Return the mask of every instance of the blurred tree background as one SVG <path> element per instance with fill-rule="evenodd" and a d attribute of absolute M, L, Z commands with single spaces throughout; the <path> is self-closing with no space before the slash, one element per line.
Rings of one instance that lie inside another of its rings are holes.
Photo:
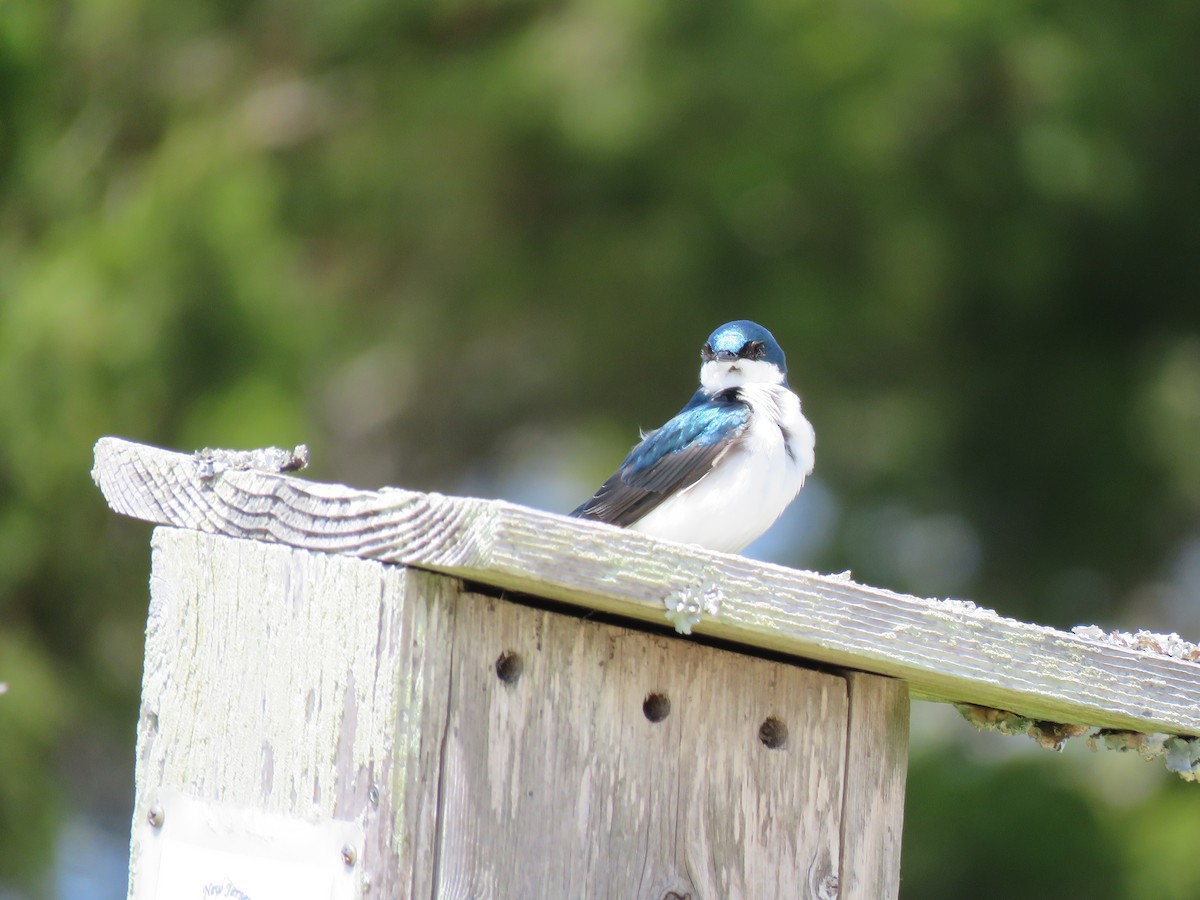
<path fill-rule="evenodd" d="M 694 389 L 700 342 L 721 321 L 749 316 L 775 331 L 818 434 L 817 478 L 753 554 L 929 596 L 968 596 L 1003 613 L 1054 625 L 1142 626 L 1200 639 L 1200 151 L 1199 5 L 1065 0 L 860 2 L 536 0 L 239 0 L 167 4 L 141 0 L 8 0 L 0 9 L 0 682 L 0 897 L 122 897 L 148 570 L 147 528 L 110 515 L 87 476 L 94 439 L 109 433 L 177 448 L 310 443 L 316 479 L 488 494 L 566 512 L 608 474 L 637 435 L 673 414 Z M 1022 897 L 1193 898 L 1200 895 L 1200 792 L 1135 759 L 1070 751 L 1064 759 L 994 735 L 980 741 L 944 707 L 920 707 L 915 724 L 905 856 L 905 898 L 1011 897 L 1017 872 Z"/>

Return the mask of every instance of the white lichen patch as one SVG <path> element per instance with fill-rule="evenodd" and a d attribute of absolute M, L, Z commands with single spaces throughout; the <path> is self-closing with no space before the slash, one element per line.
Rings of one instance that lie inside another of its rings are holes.
<path fill-rule="evenodd" d="M 679 634 L 690 635 L 695 625 L 701 621 L 703 615 L 715 616 L 719 614 L 725 598 L 722 589 L 715 581 L 710 580 L 700 585 L 689 585 L 668 595 L 664 600 L 667 619 Z"/>
<path fill-rule="evenodd" d="M 1200 739 L 1175 735 L 1153 734 L 1116 730 L 1102 730 L 1088 739 L 1088 746 L 1095 751 L 1100 745 L 1106 749 L 1122 752 L 1135 752 L 1145 760 L 1162 759 L 1167 769 L 1186 781 L 1193 782 L 1200 780 Z"/>
<path fill-rule="evenodd" d="M 1079 637 L 1124 648 L 1182 660 L 1196 662 L 1200 661 L 1200 645 L 1186 640 L 1176 633 L 1163 634 L 1142 630 L 1134 632 L 1114 631 L 1108 632 L 1095 625 L 1077 625 L 1071 631 Z"/>
<path fill-rule="evenodd" d="M 992 609 L 980 606 L 972 601 L 964 599 L 951 598 L 934 601 L 944 610 L 983 618 L 996 619 L 1001 617 Z"/>
<path fill-rule="evenodd" d="M 1169 736 L 1164 743 L 1166 754 L 1165 762 L 1168 769 L 1187 781 L 1196 781 L 1200 776 L 1200 740 L 1186 738 L 1178 736 Z"/>
<path fill-rule="evenodd" d="M 193 453 L 196 476 L 202 480 L 211 480 L 230 470 L 254 470 L 278 473 L 299 471 L 309 464 L 309 451 L 306 445 L 301 444 L 290 450 L 274 447 L 243 451 L 214 448 L 204 448 Z"/>

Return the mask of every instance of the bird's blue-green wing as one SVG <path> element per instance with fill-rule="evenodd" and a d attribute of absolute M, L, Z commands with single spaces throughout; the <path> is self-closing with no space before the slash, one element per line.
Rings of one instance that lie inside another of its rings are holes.
<path fill-rule="evenodd" d="M 620 468 L 597 490 L 593 497 L 572 512 L 573 516 L 603 521 L 620 526 L 627 526 L 639 520 L 670 496 L 690 486 L 709 473 L 716 461 L 743 437 L 750 421 L 751 413 L 749 405 L 737 398 L 737 391 L 725 391 L 711 397 L 702 391 L 697 393 L 682 411 L 661 427 L 649 433 L 631 451 Z"/>

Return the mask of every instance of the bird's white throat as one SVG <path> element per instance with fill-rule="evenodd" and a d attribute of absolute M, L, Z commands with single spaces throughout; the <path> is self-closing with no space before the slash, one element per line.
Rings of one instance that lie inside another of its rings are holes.
<path fill-rule="evenodd" d="M 726 389 L 738 387 L 748 384 L 783 384 L 785 376 L 775 364 L 762 360 L 739 359 L 734 361 L 710 360 L 702 364 L 700 375 L 701 384 L 706 392 L 713 394 Z"/>

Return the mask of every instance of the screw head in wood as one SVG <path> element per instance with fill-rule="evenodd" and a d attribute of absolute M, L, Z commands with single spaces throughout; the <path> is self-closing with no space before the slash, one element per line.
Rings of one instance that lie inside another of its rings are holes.
<path fill-rule="evenodd" d="M 150 825 L 155 828 L 160 828 L 164 821 L 164 811 L 160 805 L 156 804 L 148 809 L 147 820 Z"/>
<path fill-rule="evenodd" d="M 375 807 L 378 807 L 380 799 L 380 790 L 378 784 L 372 784 L 369 789 L 368 794 L 368 798 L 371 805 Z"/>
<path fill-rule="evenodd" d="M 341 857 L 343 862 L 346 866 L 351 867 L 355 865 L 357 858 L 357 852 L 355 847 L 351 844 L 347 843 L 341 849 Z"/>

